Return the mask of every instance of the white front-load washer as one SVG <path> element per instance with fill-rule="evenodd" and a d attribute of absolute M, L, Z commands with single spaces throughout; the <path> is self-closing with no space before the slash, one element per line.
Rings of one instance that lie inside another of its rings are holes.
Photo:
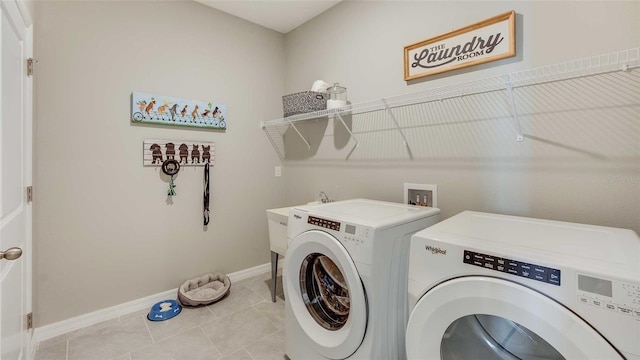
<path fill-rule="evenodd" d="M 461 213 L 414 235 L 411 242 L 409 278 L 409 305 L 412 310 L 407 328 L 407 359 L 640 359 L 640 238 L 630 230 L 474 212 Z"/>
<path fill-rule="evenodd" d="M 440 214 L 438 209 L 362 199 L 344 201 L 291 208 L 288 224 L 289 245 L 285 259 L 283 277 L 285 296 L 285 344 L 287 356 L 292 360 L 355 359 L 401 359 L 405 357 L 404 338 L 408 316 L 407 287 L 408 254 L 411 235 L 437 222 Z"/>

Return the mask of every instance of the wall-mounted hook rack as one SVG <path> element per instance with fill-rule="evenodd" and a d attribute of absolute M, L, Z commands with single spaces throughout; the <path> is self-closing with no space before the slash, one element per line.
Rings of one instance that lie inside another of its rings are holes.
<path fill-rule="evenodd" d="M 143 166 L 162 166 L 163 161 L 169 159 L 174 159 L 178 161 L 181 166 L 203 166 L 208 163 L 213 166 L 215 159 L 215 142 L 208 142 L 188 140 L 164 140 L 148 139 L 143 141 Z"/>

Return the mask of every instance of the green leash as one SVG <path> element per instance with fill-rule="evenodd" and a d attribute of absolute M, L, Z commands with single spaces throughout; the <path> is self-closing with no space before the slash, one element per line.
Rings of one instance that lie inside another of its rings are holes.
<path fill-rule="evenodd" d="M 162 166 L 162 170 L 165 174 L 170 176 L 169 191 L 168 189 L 167 195 L 171 197 L 176 195 L 175 188 L 176 186 L 174 182 L 174 175 L 176 175 L 180 169 L 179 162 L 174 159 L 168 159 L 163 162 Z"/>

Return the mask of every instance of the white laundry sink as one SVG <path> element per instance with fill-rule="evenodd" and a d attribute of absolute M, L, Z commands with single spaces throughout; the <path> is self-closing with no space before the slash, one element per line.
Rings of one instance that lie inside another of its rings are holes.
<path fill-rule="evenodd" d="M 270 250 L 284 256 L 286 254 L 287 244 L 287 226 L 289 210 L 293 207 L 286 207 L 282 208 L 270 209 L 266 210 L 267 214 L 268 222 L 270 245 Z"/>
<path fill-rule="evenodd" d="M 266 210 L 268 221 L 269 236 L 271 255 L 271 285 L 272 301 L 276 302 L 277 269 L 278 259 L 279 255 L 285 256 L 288 245 L 287 232 L 287 227 L 289 212 L 289 210 L 293 207 L 286 207 Z"/>
<path fill-rule="evenodd" d="M 269 236 L 271 255 L 271 267 L 272 279 L 271 283 L 272 301 L 275 302 L 276 283 L 276 279 L 278 260 L 279 255 L 285 256 L 288 247 L 287 228 L 289 212 L 293 207 L 288 207 L 269 209 L 266 210 L 268 221 Z M 321 202 L 316 201 L 307 203 L 307 205 L 321 204 Z"/>

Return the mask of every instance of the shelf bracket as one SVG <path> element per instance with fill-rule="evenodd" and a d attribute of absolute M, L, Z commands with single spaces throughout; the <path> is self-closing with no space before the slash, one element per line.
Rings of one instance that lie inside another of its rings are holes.
<path fill-rule="evenodd" d="M 340 112 L 337 112 L 336 114 L 344 127 L 346 130 L 348 132 L 355 143 L 355 146 L 358 146 L 358 142 L 351 130 L 349 129 L 341 115 Z"/>
<path fill-rule="evenodd" d="M 516 140 L 521 143 L 524 139 L 521 128 L 520 122 L 517 111 L 513 94 L 513 87 L 510 78 L 507 77 L 506 88 L 507 93 L 509 98 L 511 109 L 512 114 L 516 129 Z"/>
<path fill-rule="evenodd" d="M 396 118 L 391 109 L 388 105 L 386 99 L 382 99 L 383 104 L 385 109 L 393 121 L 396 127 L 403 139 L 403 143 L 407 149 L 410 158 L 413 159 L 413 156 L 411 152 L 409 144 L 406 137 L 401 128 Z"/>
<path fill-rule="evenodd" d="M 292 127 L 300 137 L 307 146 L 309 151 L 310 150 L 311 150 L 310 144 L 308 142 L 298 129 L 296 127 L 292 121 L 287 121 L 288 124 L 292 126 Z"/>

